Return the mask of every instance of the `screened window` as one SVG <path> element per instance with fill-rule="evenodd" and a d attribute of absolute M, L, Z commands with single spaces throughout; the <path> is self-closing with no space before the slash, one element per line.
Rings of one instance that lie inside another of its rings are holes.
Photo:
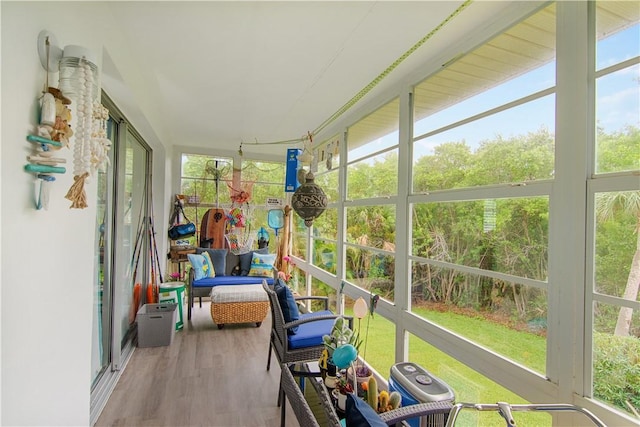
<path fill-rule="evenodd" d="M 268 162 L 243 159 L 239 185 L 234 185 L 234 191 L 250 191 L 251 198 L 248 204 L 251 220 L 249 224 L 250 229 L 250 233 L 256 234 L 261 227 L 265 229 L 269 235 L 269 245 L 271 252 L 275 252 L 277 240 L 275 234 L 275 229 L 270 228 L 268 217 L 268 213 L 270 209 L 267 205 L 267 199 L 279 199 L 284 203 L 285 198 L 284 187 L 285 165 L 281 162 Z M 279 234 L 283 231 L 279 229 Z"/>
<path fill-rule="evenodd" d="M 596 102 L 596 173 L 605 173 L 640 170 L 640 85 L 640 36 L 639 9 L 637 4 L 626 2 L 598 2 L 596 24 L 598 40 L 596 46 L 597 57 Z"/>
<path fill-rule="evenodd" d="M 182 157 L 181 180 L 181 193 L 184 197 L 184 211 L 188 219 L 196 225 L 198 232 L 189 239 L 192 245 L 199 246 L 199 236 L 202 218 L 209 209 L 218 207 L 223 208 L 229 208 L 231 201 L 227 185 L 232 185 L 233 173 L 233 160 L 229 158 L 189 154 L 183 153 Z"/>
<path fill-rule="evenodd" d="M 348 160 L 347 175 L 347 200 L 363 199 L 397 195 L 398 156 L 399 99 L 397 98 L 348 128 L 347 135 Z"/>
<path fill-rule="evenodd" d="M 313 264 L 332 274 L 336 274 L 337 264 L 337 233 L 338 229 L 337 220 L 338 210 L 334 207 L 328 207 L 321 216 L 314 220 L 313 227 L 313 233 L 311 242 L 313 246 Z"/>
<path fill-rule="evenodd" d="M 399 99 L 397 98 L 367 116 L 348 128 L 347 139 L 348 163 L 350 164 L 359 159 L 365 158 L 377 152 L 386 151 L 390 148 L 396 146 L 398 142 L 399 114 Z"/>
<path fill-rule="evenodd" d="M 554 137 L 552 132 L 555 127 L 555 5 L 550 5 L 489 41 L 416 86 L 414 108 L 413 191 L 417 192 L 548 179 L 552 178 L 554 167 Z"/>
<path fill-rule="evenodd" d="M 275 245 L 275 239 L 274 230 L 269 228 L 267 218 L 268 210 L 265 204 L 268 198 L 284 199 L 284 163 L 276 162 L 266 162 L 251 160 L 243 160 L 241 168 L 234 169 L 233 159 L 229 158 L 203 155 L 182 154 L 181 183 L 181 193 L 184 197 L 185 205 L 185 215 L 200 229 L 202 218 L 210 208 L 221 208 L 228 211 L 234 204 L 242 207 L 246 220 L 243 232 L 256 235 L 261 226 L 265 228 L 270 235 L 270 245 Z M 197 241 L 197 235 L 191 239 L 195 245 Z"/>
<path fill-rule="evenodd" d="M 555 5 L 550 5 L 513 26 L 417 85 L 415 89 L 411 218 L 411 311 L 476 343 L 542 374 L 546 371 L 547 287 L 549 196 L 552 187 L 543 184 L 535 185 L 526 197 L 523 192 L 524 183 L 553 180 L 555 167 Z M 445 314 L 452 311 L 467 320 L 458 322 Z"/>
<path fill-rule="evenodd" d="M 501 386 L 490 378 L 472 369 L 429 344 L 426 339 L 410 334 L 409 339 L 409 361 L 418 364 L 443 381 L 456 392 L 455 397 L 456 402 L 491 402 L 506 401 L 510 403 L 530 403 L 511 391 Z M 470 426 L 492 426 L 499 427 L 505 424 L 504 419 L 496 412 L 463 411 L 457 420 L 455 425 Z M 513 412 L 517 425 L 540 426 L 552 426 L 551 417 L 547 412 Z M 462 324 L 468 320 L 462 315 L 459 320 Z M 450 317 L 455 317 L 456 313 L 452 313 Z M 513 342 L 514 347 L 518 344 Z"/>
<path fill-rule="evenodd" d="M 596 88 L 595 175 L 589 186 L 596 191 L 591 195 L 594 239 L 593 256 L 594 301 L 592 305 L 592 391 L 595 398 L 630 414 L 637 413 L 640 408 L 640 366 L 636 357 L 640 352 L 640 245 L 638 223 L 640 216 L 640 186 L 636 174 L 640 169 L 640 55 L 640 8 L 633 2 L 603 2 L 596 3 Z"/>

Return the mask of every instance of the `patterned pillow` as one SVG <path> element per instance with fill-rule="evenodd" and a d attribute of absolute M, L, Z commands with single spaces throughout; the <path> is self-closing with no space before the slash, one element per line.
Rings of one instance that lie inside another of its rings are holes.
<path fill-rule="evenodd" d="M 252 257 L 251 266 L 248 276 L 267 277 L 273 277 L 273 272 L 276 254 L 262 254 L 254 252 Z"/>
<path fill-rule="evenodd" d="M 205 253 L 200 255 L 196 254 L 187 254 L 189 261 L 194 272 L 194 280 L 198 280 L 209 277 L 215 277 L 215 273 L 210 257 Z"/>
<path fill-rule="evenodd" d="M 202 254 L 207 253 L 212 261 L 213 270 L 215 271 L 215 275 L 220 276 L 224 276 L 226 271 L 226 267 L 227 249 L 196 248 L 196 254 Z"/>
<path fill-rule="evenodd" d="M 254 253 L 264 254 L 268 254 L 268 248 L 263 248 L 258 250 L 247 252 L 249 253 L 241 254 L 239 256 L 240 276 L 247 276 L 251 268 L 251 264 L 253 257 Z"/>
<path fill-rule="evenodd" d="M 205 261 L 208 265 L 208 277 L 215 277 L 216 274 L 214 264 L 209 253 L 210 252 L 205 252 L 201 254 L 205 259 Z"/>

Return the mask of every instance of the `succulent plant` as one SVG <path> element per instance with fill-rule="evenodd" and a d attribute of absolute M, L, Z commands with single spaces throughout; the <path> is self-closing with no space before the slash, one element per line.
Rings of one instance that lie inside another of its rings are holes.
<path fill-rule="evenodd" d="M 351 329 L 347 320 L 343 317 L 338 317 L 335 321 L 330 334 L 322 336 L 323 343 L 329 354 L 329 356 L 332 356 L 335 349 L 344 344 L 351 344 L 358 350 L 361 341 L 358 338 L 358 334 Z"/>
<path fill-rule="evenodd" d="M 396 391 L 392 391 L 389 395 L 389 404 L 391 408 L 392 409 L 396 409 L 400 407 L 401 403 L 401 397 L 400 393 Z"/>
<path fill-rule="evenodd" d="M 370 376 L 368 383 L 367 396 L 367 401 L 370 406 L 376 411 L 378 410 L 378 387 L 377 382 L 374 376 Z"/>
<path fill-rule="evenodd" d="M 386 390 L 382 390 L 379 395 L 378 398 L 378 412 L 385 412 L 388 410 L 389 402 L 389 394 Z"/>

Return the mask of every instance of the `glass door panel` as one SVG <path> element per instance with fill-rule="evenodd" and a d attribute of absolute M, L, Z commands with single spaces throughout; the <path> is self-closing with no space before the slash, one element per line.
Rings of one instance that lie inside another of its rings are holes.
<path fill-rule="evenodd" d="M 144 292 L 149 276 L 149 255 L 148 230 L 143 226 L 149 216 L 148 208 L 151 150 L 137 132 L 129 126 L 125 118 L 104 92 L 101 101 L 110 110 L 106 136 L 111 140 L 110 162 L 105 171 L 98 172 L 95 177 L 97 181 L 97 204 L 95 232 L 95 256 L 93 327 L 91 375 L 92 380 L 91 395 L 91 424 L 95 423 L 118 378 L 117 373 L 133 352 L 132 340 L 137 309 L 144 301 Z M 136 284 L 140 286 L 134 298 L 134 288 Z"/>
<path fill-rule="evenodd" d="M 120 169 L 122 186 L 117 209 L 122 222 L 121 232 L 118 245 L 115 251 L 117 261 L 120 266 L 115 270 L 120 272 L 119 278 L 114 285 L 118 296 L 119 310 L 116 314 L 120 336 L 120 347 L 124 346 L 130 335 L 140 300 L 134 301 L 134 285 L 139 284 L 141 290 L 146 287 L 147 250 L 146 233 L 144 233 L 144 221 L 146 217 L 146 202 L 147 152 L 145 147 L 128 128 L 125 136 L 126 146 L 122 167 Z"/>
<path fill-rule="evenodd" d="M 98 380 L 105 371 L 111 362 L 110 349 L 112 315 L 111 282 L 110 278 L 111 272 L 110 268 L 112 241 L 110 237 L 112 230 L 112 224 L 110 220 L 113 214 L 113 170 L 110 166 L 103 171 L 97 171 L 97 207 L 95 237 L 96 244 L 95 255 L 94 302 L 92 352 L 92 386 L 95 386 Z M 111 116 L 107 123 L 107 137 L 113 142 L 116 129 L 116 123 Z M 114 150 L 109 150 L 109 164 L 114 165 Z"/>

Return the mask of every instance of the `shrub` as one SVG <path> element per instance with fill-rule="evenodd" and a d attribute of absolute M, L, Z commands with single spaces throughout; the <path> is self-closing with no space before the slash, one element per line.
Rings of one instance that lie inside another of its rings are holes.
<path fill-rule="evenodd" d="M 593 368 L 594 380 L 594 397 L 628 411 L 630 404 L 635 408 L 640 408 L 640 340 L 634 336 L 624 337 L 600 333 L 594 333 L 594 364 Z"/>

